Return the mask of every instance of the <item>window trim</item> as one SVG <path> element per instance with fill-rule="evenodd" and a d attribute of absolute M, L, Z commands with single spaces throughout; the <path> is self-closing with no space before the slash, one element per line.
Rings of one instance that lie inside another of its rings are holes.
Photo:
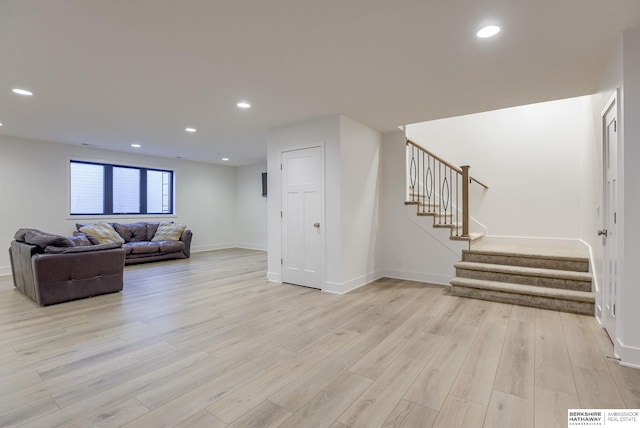
<path fill-rule="evenodd" d="M 103 218 L 107 217 L 128 218 L 137 218 L 144 217 L 159 218 L 176 217 L 175 202 L 175 171 L 170 169 L 165 169 L 157 167 L 152 167 L 118 164 L 109 162 L 94 160 L 82 160 L 75 158 L 69 158 L 67 164 L 67 184 L 66 188 L 67 198 L 67 211 L 69 218 L 77 219 L 82 218 Z M 104 167 L 104 176 L 103 213 L 71 213 L 71 165 L 74 163 L 81 164 L 98 165 Z M 134 169 L 140 171 L 140 179 L 139 196 L 140 212 L 136 213 L 113 213 L 113 167 Z M 170 213 L 147 213 L 147 171 L 154 171 L 166 173 L 171 173 L 168 190 Z"/>

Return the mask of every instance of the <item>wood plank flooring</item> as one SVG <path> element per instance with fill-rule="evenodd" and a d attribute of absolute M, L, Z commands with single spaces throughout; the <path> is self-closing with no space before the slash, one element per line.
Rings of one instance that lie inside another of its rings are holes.
<path fill-rule="evenodd" d="M 0 277 L 0 426 L 41 427 L 312 427 L 447 427 L 567 427 L 567 408 L 640 408 L 640 370 L 624 368 L 609 358 L 613 348 L 594 318 L 450 296 L 448 287 L 390 279 L 379 280 L 342 297 L 307 288 L 266 282 L 266 253 L 234 249 L 193 254 L 192 259 L 126 267 L 124 292 L 41 308 L 12 288 L 11 276 Z"/>

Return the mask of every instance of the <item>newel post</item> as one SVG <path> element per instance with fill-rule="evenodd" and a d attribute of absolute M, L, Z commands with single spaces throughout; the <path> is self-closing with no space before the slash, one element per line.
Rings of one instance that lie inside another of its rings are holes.
<path fill-rule="evenodd" d="M 470 166 L 466 165 L 467 166 L 461 166 L 462 174 L 462 237 L 469 237 L 469 185 L 470 181 L 469 170 Z"/>

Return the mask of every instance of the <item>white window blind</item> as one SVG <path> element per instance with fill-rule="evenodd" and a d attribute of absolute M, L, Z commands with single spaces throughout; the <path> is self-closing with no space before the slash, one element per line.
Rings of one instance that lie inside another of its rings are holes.
<path fill-rule="evenodd" d="M 170 185 L 171 173 L 169 172 L 163 171 L 147 170 L 147 213 L 171 213 L 170 198 Z"/>
<path fill-rule="evenodd" d="M 70 166 L 70 209 L 72 214 L 99 214 L 104 212 L 104 168 L 102 165 L 78 163 L 72 162 Z"/>
<path fill-rule="evenodd" d="M 140 213 L 140 170 L 132 168 L 113 167 L 113 213 L 117 214 L 136 213 Z"/>

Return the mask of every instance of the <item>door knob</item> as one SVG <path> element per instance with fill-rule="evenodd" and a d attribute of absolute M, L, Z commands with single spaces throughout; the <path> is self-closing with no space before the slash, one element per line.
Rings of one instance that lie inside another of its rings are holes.
<path fill-rule="evenodd" d="M 597 232 L 598 236 L 605 236 L 605 238 L 608 234 L 608 231 L 605 229 L 601 230 L 598 230 Z"/>
<path fill-rule="evenodd" d="M 314 222 L 313 227 L 318 228 L 320 228 L 320 223 L 315 223 Z"/>

